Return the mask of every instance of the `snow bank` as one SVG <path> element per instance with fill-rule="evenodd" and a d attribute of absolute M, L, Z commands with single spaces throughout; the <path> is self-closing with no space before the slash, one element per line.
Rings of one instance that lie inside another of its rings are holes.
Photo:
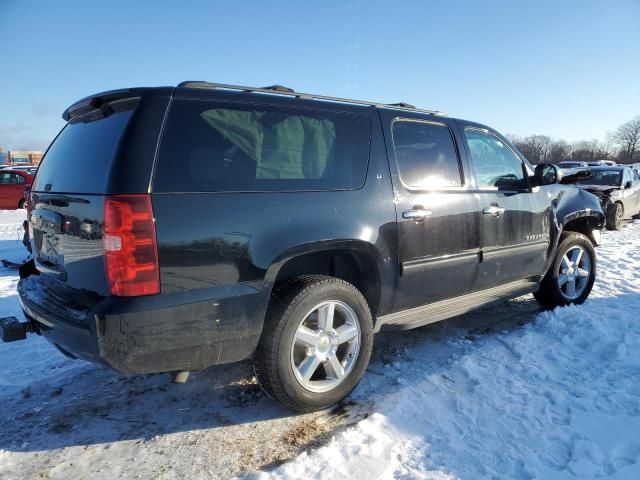
<path fill-rule="evenodd" d="M 398 384 L 376 407 L 376 413 L 310 455 L 304 454 L 273 472 L 262 474 L 260 478 L 312 478 L 325 479 L 348 478 L 541 478 L 548 479 L 581 477 L 640 478 L 640 323 L 638 319 L 640 302 L 640 221 L 619 232 L 604 234 L 605 245 L 599 248 L 599 276 L 593 296 L 582 306 L 557 309 L 539 314 L 521 328 L 471 340 L 465 336 L 449 339 L 457 347 L 447 364 L 435 366 L 430 360 L 433 344 L 415 345 L 408 360 L 387 369 L 386 376 L 395 376 Z"/>
<path fill-rule="evenodd" d="M 303 453 L 274 470 L 257 474 L 258 478 L 376 479 L 395 478 L 441 479 L 526 478 L 556 479 L 604 477 L 618 479 L 640 478 L 640 280 L 640 222 L 627 223 L 622 232 L 603 232 L 604 245 L 598 248 L 599 264 L 598 279 L 590 300 L 583 306 L 540 312 L 530 296 L 413 331 L 378 335 L 373 359 L 364 380 L 350 398 L 354 410 L 370 416 L 335 435 L 325 446 Z M 291 455 L 290 433 L 311 424 L 339 423 L 332 412 L 296 417 L 262 395 L 250 381 L 247 365 L 222 366 L 197 373 L 186 386 L 167 385 L 164 376 L 124 378 L 96 365 L 66 359 L 40 337 L 31 336 L 28 341 L 0 345 L 0 401 L 4 406 L 0 439 L 0 478 L 184 478 L 225 478 L 255 468 L 266 468 Z M 0 211 L 0 257 L 20 262 L 26 255 L 18 231 L 25 212 Z M 0 268 L 0 315 L 22 316 L 15 292 L 17 272 Z"/>

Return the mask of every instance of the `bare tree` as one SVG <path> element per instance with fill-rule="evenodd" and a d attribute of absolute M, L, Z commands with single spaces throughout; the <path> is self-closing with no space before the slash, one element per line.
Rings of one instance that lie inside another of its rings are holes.
<path fill-rule="evenodd" d="M 610 154 L 607 150 L 606 145 L 600 142 L 594 138 L 593 140 L 582 140 L 573 144 L 573 150 L 570 157 L 576 160 L 581 160 L 589 162 L 593 160 L 603 160 L 609 158 Z"/>
<path fill-rule="evenodd" d="M 639 115 L 619 126 L 613 133 L 612 138 L 615 144 L 619 146 L 620 150 L 619 154 L 619 158 L 622 162 L 629 163 L 633 162 L 634 154 L 640 150 L 640 115 Z"/>
<path fill-rule="evenodd" d="M 553 141 L 551 145 L 549 150 L 548 161 L 552 163 L 558 163 L 566 159 L 570 158 L 571 154 L 571 146 L 565 141 L 561 139 Z"/>
<path fill-rule="evenodd" d="M 544 163 L 548 161 L 552 141 L 550 137 L 543 135 L 532 135 L 523 139 L 514 138 L 515 142 L 513 142 L 516 146 L 527 159 L 534 164 Z"/>

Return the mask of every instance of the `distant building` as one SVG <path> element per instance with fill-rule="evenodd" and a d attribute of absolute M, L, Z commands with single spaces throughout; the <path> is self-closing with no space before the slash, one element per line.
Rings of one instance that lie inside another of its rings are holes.
<path fill-rule="evenodd" d="M 39 164 L 44 154 L 40 151 L 26 151 L 12 150 L 5 153 L 6 160 L 2 164 L 19 165 L 39 165 Z"/>

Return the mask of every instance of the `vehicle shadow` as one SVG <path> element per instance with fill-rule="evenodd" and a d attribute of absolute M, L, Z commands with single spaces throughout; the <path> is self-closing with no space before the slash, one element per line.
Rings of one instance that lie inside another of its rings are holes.
<path fill-rule="evenodd" d="M 21 239 L 11 240 L 2 239 L 4 240 L 0 240 L 0 251 L 2 254 L 1 260 L 7 260 L 16 264 L 20 264 L 27 260 L 29 256 L 29 253 L 23 244 Z M 16 276 L 17 270 L 12 268 L 7 268 L 0 264 L 0 277 L 12 276 Z M 16 233 L 16 238 L 18 237 L 18 233 Z"/>
<path fill-rule="evenodd" d="M 255 381 L 249 361 L 236 364 L 212 367 L 194 374 L 185 385 L 171 383 L 169 374 L 122 377 L 107 368 L 85 363 L 68 375 L 61 375 L 32 385 L 18 394 L 3 401 L 3 433 L 0 437 L 0 450 L 26 452 L 47 451 L 66 447 L 102 444 L 118 441 L 146 442 L 158 436 L 169 434 L 207 430 L 213 435 L 231 427 L 248 425 L 252 428 L 260 423 L 299 416 L 267 397 Z M 406 332 L 383 331 L 376 336 L 372 361 L 364 379 L 348 401 L 371 408 L 372 402 L 383 400 L 385 393 L 396 390 L 393 374 L 384 373 L 385 366 L 399 356 L 409 355 L 413 346 L 429 343 L 446 345 L 453 338 L 475 339 L 479 337 L 521 328 L 533 320 L 539 309 L 538 304 L 529 296 L 492 307 L 487 307 L 460 317 Z M 446 368 L 446 362 L 438 360 L 438 352 L 429 361 L 435 369 Z M 327 417 L 344 414 L 344 409 L 340 407 L 318 414 Z M 443 358 L 451 355 L 451 347 L 443 347 Z"/>

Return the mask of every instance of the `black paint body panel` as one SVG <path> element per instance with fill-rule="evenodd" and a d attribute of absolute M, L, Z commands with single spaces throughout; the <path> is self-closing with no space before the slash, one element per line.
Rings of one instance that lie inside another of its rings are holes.
<path fill-rule="evenodd" d="M 600 228 L 603 217 L 596 197 L 565 184 L 540 187 L 524 192 L 489 192 L 477 190 L 462 128 L 472 123 L 416 112 L 257 94 L 190 88 L 137 89 L 141 101 L 122 141 L 110 173 L 105 194 L 151 193 L 160 263 L 161 294 L 127 299 L 108 295 L 102 255 L 103 195 L 75 195 L 71 192 L 32 192 L 37 238 L 56 234 L 64 247 L 61 260 L 41 269 L 42 275 L 21 280 L 19 291 L 26 315 L 41 325 L 41 333 L 70 355 L 104 362 L 125 374 L 197 369 L 250 357 L 258 345 L 272 289 L 280 274 L 300 259 L 329 252 L 348 252 L 373 267 L 367 272 L 372 288 L 368 298 L 376 317 L 498 286 L 519 279 L 539 280 L 548 269 L 562 229 L 569 222 L 585 217 L 592 219 L 593 228 Z M 371 149 L 364 187 L 354 190 L 332 191 L 225 193 L 153 193 L 153 176 L 163 125 L 171 110 L 172 98 L 267 104 L 344 111 L 368 116 L 371 122 Z M 391 122 L 398 117 L 440 123 L 449 127 L 454 135 L 464 181 L 462 188 L 417 192 L 401 185 L 390 135 Z M 402 218 L 402 213 L 419 205 L 433 213 L 422 223 Z M 491 219 L 481 213 L 484 205 L 497 202 L 508 208 L 504 216 Z M 64 303 L 81 305 L 85 316 L 65 314 Z M 60 221 L 62 232 L 41 223 Z M 48 292 L 42 296 L 28 293 L 29 288 Z"/>

